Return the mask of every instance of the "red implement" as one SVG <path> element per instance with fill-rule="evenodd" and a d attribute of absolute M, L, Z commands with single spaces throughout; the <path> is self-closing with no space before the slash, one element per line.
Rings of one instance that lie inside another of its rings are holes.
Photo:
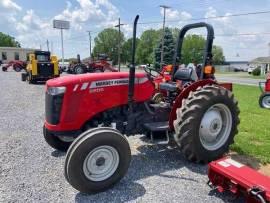
<path fill-rule="evenodd" d="M 246 202 L 249 203 L 270 202 L 270 178 L 262 174 L 247 166 L 237 162 L 230 158 L 226 157 L 216 161 L 211 162 L 208 169 L 209 185 L 214 188 L 218 190 L 219 192 L 230 191 L 237 196 L 243 194 L 246 198 Z"/>

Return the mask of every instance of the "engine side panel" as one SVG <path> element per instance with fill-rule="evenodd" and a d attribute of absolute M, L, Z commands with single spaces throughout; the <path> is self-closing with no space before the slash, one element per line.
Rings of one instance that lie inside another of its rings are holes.
<path fill-rule="evenodd" d="M 115 107 L 127 104 L 128 98 L 128 78 L 129 74 L 124 72 L 119 73 L 95 73 L 73 76 L 69 76 L 51 80 L 47 82 L 47 86 L 66 86 L 67 89 L 63 101 L 60 122 L 58 125 L 51 125 L 46 120 L 45 125 L 48 129 L 56 131 L 71 130 L 77 130 L 81 128 L 84 123 L 96 115 L 100 113 Z M 136 73 L 135 84 L 135 93 L 134 98 L 135 102 L 143 102 L 151 99 L 154 92 L 154 86 L 152 82 L 148 80 L 146 74 L 142 73 Z"/>

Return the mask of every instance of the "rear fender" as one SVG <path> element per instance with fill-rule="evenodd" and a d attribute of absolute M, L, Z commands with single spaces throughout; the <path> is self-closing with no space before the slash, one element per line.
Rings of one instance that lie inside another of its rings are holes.
<path fill-rule="evenodd" d="M 182 100 L 188 97 L 188 96 L 191 91 L 195 91 L 198 87 L 201 87 L 207 85 L 213 84 L 217 84 L 214 80 L 208 79 L 204 80 L 200 80 L 192 84 L 183 90 L 177 97 L 175 101 L 172 109 L 170 113 L 169 122 L 169 126 L 171 130 L 174 130 L 173 122 L 176 118 L 176 110 L 182 106 Z"/>

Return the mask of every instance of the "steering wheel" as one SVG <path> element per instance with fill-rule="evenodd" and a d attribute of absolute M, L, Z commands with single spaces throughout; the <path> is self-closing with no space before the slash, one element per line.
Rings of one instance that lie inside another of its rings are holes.
<path fill-rule="evenodd" d="M 148 75 L 153 79 L 154 78 L 158 76 L 156 75 L 155 75 L 151 72 L 159 73 L 157 74 L 163 76 L 163 73 L 158 70 L 157 70 L 153 68 L 147 67 L 148 66 L 142 68 L 144 69 L 144 70 L 147 74 Z"/>

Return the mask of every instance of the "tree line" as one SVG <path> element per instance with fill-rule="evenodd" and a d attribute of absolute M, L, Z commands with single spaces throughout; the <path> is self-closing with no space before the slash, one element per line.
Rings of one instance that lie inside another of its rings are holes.
<path fill-rule="evenodd" d="M 162 40 L 162 30 L 149 29 L 145 31 L 141 34 L 140 38 L 137 38 L 136 63 L 139 64 L 152 64 L 156 67 L 160 67 L 161 56 Z M 118 41 L 119 34 L 117 30 L 112 28 L 107 28 L 100 32 L 94 39 L 95 43 L 93 50 L 93 57 L 97 57 L 98 54 L 102 53 L 106 53 L 113 62 L 113 64 L 118 64 L 118 47 L 119 39 Z M 183 44 L 182 53 L 182 63 L 186 64 L 194 62 L 198 63 L 202 62 L 205 44 L 205 38 L 200 35 L 191 34 L 186 36 Z M 180 30 L 177 28 L 165 28 L 164 39 L 164 45 L 163 60 L 164 64 L 172 64 L 175 51 L 175 46 L 178 36 Z M 126 64 L 131 63 L 132 38 L 125 39 L 123 32 L 120 33 L 121 55 L 121 63 Z M 225 59 L 222 48 L 219 46 L 213 45 L 213 63 L 217 65 L 224 63 Z"/>

